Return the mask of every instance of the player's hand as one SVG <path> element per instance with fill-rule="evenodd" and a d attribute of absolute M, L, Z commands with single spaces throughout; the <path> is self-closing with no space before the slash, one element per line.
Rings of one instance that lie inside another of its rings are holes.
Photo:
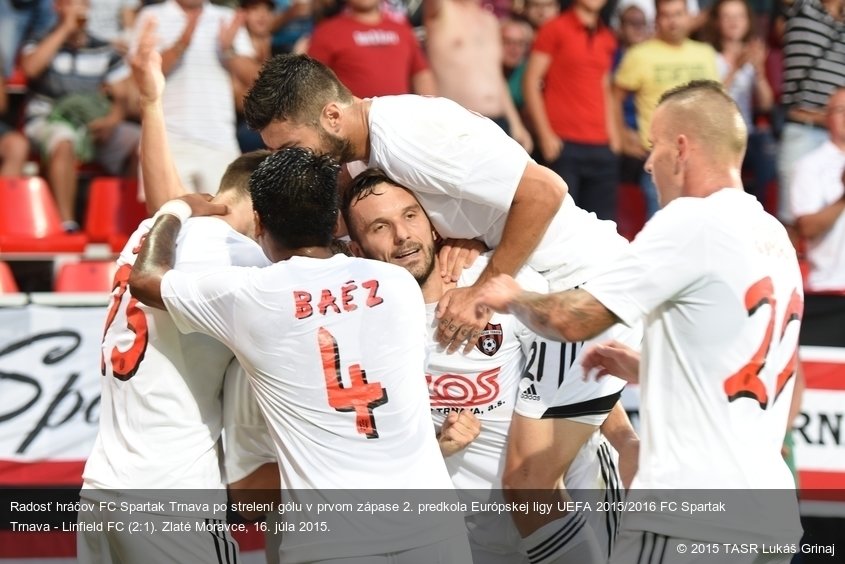
<path fill-rule="evenodd" d="M 476 240 L 458 239 L 446 239 L 442 242 L 438 256 L 439 261 L 441 268 L 441 277 L 448 282 L 456 282 L 459 280 L 462 270 L 473 265 L 481 253 L 487 250 L 484 244 Z"/>
<path fill-rule="evenodd" d="M 212 197 L 210 194 L 196 193 L 187 194 L 178 198 L 186 202 L 190 205 L 192 212 L 192 217 L 219 215 L 224 215 L 228 213 L 228 207 L 224 204 L 212 202 Z"/>
<path fill-rule="evenodd" d="M 498 275 L 493 278 L 488 280 L 480 287 L 477 301 L 480 306 L 489 308 L 496 312 L 503 313 L 509 313 L 510 304 L 524 291 L 519 285 L 511 276 L 505 275 Z"/>
<path fill-rule="evenodd" d="M 134 81 L 139 91 L 140 101 L 142 105 L 154 103 L 160 99 L 164 90 L 165 78 L 162 69 L 162 58 L 156 48 L 158 40 L 156 32 L 158 23 L 154 17 L 149 17 L 143 24 L 135 52 L 130 58 L 130 64 Z"/>
<path fill-rule="evenodd" d="M 477 297 L 478 289 L 474 286 L 462 288 L 455 288 L 446 292 L 439 302 L 436 311 L 438 322 L 435 338 L 441 345 L 445 347 L 448 354 L 455 353 L 462 345 L 464 354 L 468 354 L 476 344 L 481 331 L 486 325 L 493 313 L 487 308 L 479 307 Z"/>
<path fill-rule="evenodd" d="M 582 355 L 582 364 L 584 368 L 584 379 L 588 378 L 593 372 L 596 379 L 601 378 L 607 375 L 612 375 L 632 383 L 637 383 L 639 378 L 640 353 L 629 347 L 616 341 L 609 341 L 604 343 L 591 345 Z"/>
<path fill-rule="evenodd" d="M 478 418 L 473 414 L 466 410 L 458 412 L 450 412 L 443 423 L 438 439 L 441 452 L 444 458 L 452 455 L 467 447 L 479 434 L 481 429 L 481 424 Z"/>

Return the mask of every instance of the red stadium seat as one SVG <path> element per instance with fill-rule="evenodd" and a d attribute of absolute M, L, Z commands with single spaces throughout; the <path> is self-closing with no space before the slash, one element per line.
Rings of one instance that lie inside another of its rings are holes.
<path fill-rule="evenodd" d="M 0 244 L 0 253 L 41 253 L 82 252 L 87 243 L 87 237 L 83 234 L 65 234 L 55 201 L 44 179 L 37 177 L 0 178 Z"/>
<path fill-rule="evenodd" d="M 117 268 L 113 261 L 82 261 L 66 263 L 60 267 L 54 285 L 54 291 L 59 293 L 80 292 L 107 292 L 111 291 L 115 272 Z"/>
<path fill-rule="evenodd" d="M 113 251 L 119 252 L 140 222 L 148 216 L 144 203 L 139 201 L 137 196 L 138 188 L 137 180 L 100 176 L 93 179 L 90 186 L 85 223 L 85 232 L 91 242 L 107 243 Z"/>
<path fill-rule="evenodd" d="M 0 294 L 17 293 L 19 290 L 16 281 L 8 264 L 4 262 L 0 262 Z"/>

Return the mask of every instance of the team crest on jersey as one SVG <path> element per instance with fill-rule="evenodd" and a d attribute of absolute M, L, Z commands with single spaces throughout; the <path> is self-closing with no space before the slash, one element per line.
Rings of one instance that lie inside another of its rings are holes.
<path fill-rule="evenodd" d="M 479 351 L 488 356 L 492 356 L 498 351 L 501 346 L 503 338 L 503 332 L 500 324 L 494 324 L 488 323 L 485 328 L 481 332 L 476 347 Z"/>

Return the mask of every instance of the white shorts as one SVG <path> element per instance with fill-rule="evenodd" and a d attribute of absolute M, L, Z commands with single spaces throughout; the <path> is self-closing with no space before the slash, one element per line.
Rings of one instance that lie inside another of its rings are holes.
<path fill-rule="evenodd" d="M 88 531 L 80 530 L 77 534 L 77 561 L 89 564 L 147 564 L 153 562 L 178 562 L 182 564 L 237 564 L 240 560 L 238 544 L 222 526 L 225 522 L 218 519 L 132 512 L 132 515 L 95 510 L 79 511 L 78 523 L 102 527 L 103 531 Z"/>
<path fill-rule="evenodd" d="M 515 409 L 517 414 L 533 419 L 564 418 L 599 427 L 618 400 L 625 385 L 623 380 L 610 376 L 597 380 L 591 377 L 585 380 L 580 356 L 588 344 L 615 340 L 639 348 L 641 340 L 641 326 L 631 329 L 619 323 L 589 341 L 574 343 L 553 341 L 538 337 L 532 347 L 528 366 L 519 386 L 519 393 Z"/>
<path fill-rule="evenodd" d="M 310 563 L 314 564 L 474 564 L 466 534 L 457 534 L 455 536 L 436 543 L 399 552 L 380 555 L 373 555 L 326 560 Z"/>

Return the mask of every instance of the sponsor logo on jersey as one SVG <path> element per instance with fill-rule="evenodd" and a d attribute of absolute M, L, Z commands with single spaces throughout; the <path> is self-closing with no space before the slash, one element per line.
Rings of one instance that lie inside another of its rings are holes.
<path fill-rule="evenodd" d="M 503 333 L 501 324 L 494 324 L 488 323 L 483 331 L 481 331 L 476 347 L 479 351 L 488 356 L 493 356 L 501 347 L 503 339 Z"/>
<path fill-rule="evenodd" d="M 498 397 L 500 388 L 498 378 L 501 368 L 497 367 L 475 375 L 450 374 L 426 375 L 429 386 L 430 400 L 431 407 L 470 407 L 483 405 L 494 401 Z"/>

